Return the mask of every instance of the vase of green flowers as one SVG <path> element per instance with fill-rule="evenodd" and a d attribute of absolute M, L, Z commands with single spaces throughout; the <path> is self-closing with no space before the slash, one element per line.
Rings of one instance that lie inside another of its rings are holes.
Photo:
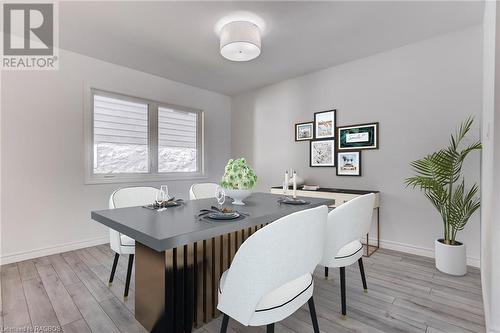
<path fill-rule="evenodd" d="M 225 171 L 220 184 L 224 189 L 227 195 L 233 199 L 233 205 L 245 205 L 243 200 L 252 194 L 252 189 L 256 186 L 257 177 L 254 171 L 246 162 L 244 158 L 238 159 L 230 159 L 225 167 Z"/>

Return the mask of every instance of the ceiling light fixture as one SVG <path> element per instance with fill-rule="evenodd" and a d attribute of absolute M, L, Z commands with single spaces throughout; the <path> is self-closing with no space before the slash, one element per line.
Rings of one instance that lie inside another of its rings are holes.
<path fill-rule="evenodd" d="M 254 59 L 260 55 L 261 51 L 261 33 L 259 27 L 254 23 L 247 21 L 235 21 L 225 24 L 222 28 L 220 34 L 220 53 L 225 58 L 232 61 L 248 61 Z"/>

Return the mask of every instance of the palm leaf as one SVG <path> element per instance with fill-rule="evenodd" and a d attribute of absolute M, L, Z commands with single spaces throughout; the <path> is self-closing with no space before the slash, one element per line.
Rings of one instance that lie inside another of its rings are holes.
<path fill-rule="evenodd" d="M 449 146 L 426 156 L 419 160 L 411 162 L 411 166 L 416 175 L 405 179 L 405 183 L 407 187 L 417 188 L 424 192 L 425 196 L 429 199 L 441 216 L 444 224 L 445 232 L 445 239 L 455 241 L 456 233 L 464 228 L 469 219 L 477 210 L 480 206 L 480 201 L 476 196 L 478 189 L 476 183 L 468 190 L 466 190 L 464 178 L 460 181 L 463 162 L 470 153 L 474 151 L 482 148 L 481 143 L 477 141 L 460 150 L 462 142 L 472 127 L 474 118 L 469 116 L 459 127 L 455 133 L 451 135 Z"/>

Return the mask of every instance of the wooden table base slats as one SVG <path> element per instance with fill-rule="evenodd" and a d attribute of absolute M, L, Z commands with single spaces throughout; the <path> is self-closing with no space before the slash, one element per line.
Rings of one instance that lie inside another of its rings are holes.
<path fill-rule="evenodd" d="M 136 241 L 136 263 L 142 267 L 136 266 L 136 279 L 135 296 L 136 318 L 147 330 L 155 332 L 191 332 L 193 327 L 199 327 L 221 314 L 217 309 L 219 280 L 224 271 L 228 269 L 231 262 L 242 243 L 252 234 L 265 225 L 254 227 L 186 245 L 162 252 L 155 251 Z"/>

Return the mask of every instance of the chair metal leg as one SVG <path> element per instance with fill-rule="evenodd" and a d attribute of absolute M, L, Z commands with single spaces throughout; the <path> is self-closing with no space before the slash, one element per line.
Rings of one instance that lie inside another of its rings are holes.
<path fill-rule="evenodd" d="M 229 318 L 229 316 L 225 314 L 224 314 L 221 327 L 220 333 L 226 333 L 227 331 L 228 324 Z"/>
<path fill-rule="evenodd" d="M 127 272 L 125 288 L 124 294 L 124 298 L 127 298 L 128 296 L 129 289 L 131 277 L 132 270 L 134 258 L 134 254 L 130 254 L 129 256 Z"/>
<path fill-rule="evenodd" d="M 320 333 L 317 317 L 314 302 L 313 297 L 311 297 L 308 301 L 309 309 L 313 326 L 314 330 L 314 333 Z"/>
<path fill-rule="evenodd" d="M 340 267 L 341 296 L 342 315 L 342 319 L 346 319 L 346 290 L 345 271 L 345 267 Z"/>
<path fill-rule="evenodd" d="M 272 324 L 268 324 L 267 326 L 267 330 L 266 333 L 274 333 L 274 329 L 275 325 L 273 322 Z"/>
<path fill-rule="evenodd" d="M 120 255 L 117 253 L 115 253 L 115 255 L 111 272 L 109 280 L 109 286 L 111 286 L 113 282 L 114 277 L 119 258 Z"/>
<path fill-rule="evenodd" d="M 362 258 L 359 258 L 358 262 L 362 280 L 364 291 L 366 293 L 368 291 L 364 269 Z"/>
<path fill-rule="evenodd" d="M 328 279 L 329 272 L 329 268 L 327 267 L 325 267 L 324 271 L 325 275 L 325 279 Z"/>

